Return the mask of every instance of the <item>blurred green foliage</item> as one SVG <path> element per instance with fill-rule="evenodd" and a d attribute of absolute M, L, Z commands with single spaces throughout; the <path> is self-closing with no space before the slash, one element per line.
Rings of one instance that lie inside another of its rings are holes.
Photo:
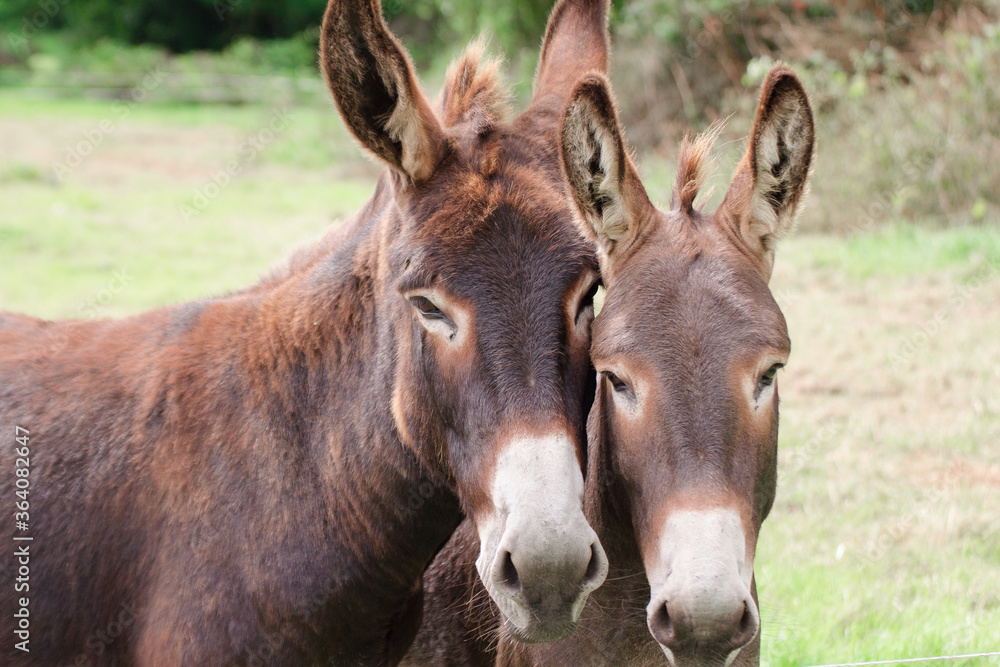
<path fill-rule="evenodd" d="M 264 38 L 289 37 L 318 22 L 326 4 L 324 0 L 296 0 L 292 2 L 281 2 L 277 0 L 89 0 L 85 2 L 71 2 L 67 0 L 0 0 L 0 24 L 6 26 L 13 47 L 21 40 L 30 40 L 36 33 L 63 28 L 69 37 L 82 43 L 107 38 L 134 44 L 146 43 L 164 46 L 176 52 L 198 49 L 220 49 L 241 36 Z"/>
<path fill-rule="evenodd" d="M 640 154 L 656 154 L 653 164 L 668 171 L 678 139 L 687 131 L 705 129 L 711 122 L 736 114 L 723 136 L 726 146 L 738 146 L 753 116 L 754 90 L 777 59 L 788 61 L 803 77 L 817 113 L 819 144 L 815 198 L 831 205 L 808 207 L 802 222 L 808 229 L 863 231 L 887 218 L 954 224 L 993 222 L 1000 219 L 1000 169 L 993 168 L 1000 146 L 1000 0 L 669 0 L 612 0 L 613 80 L 631 142 Z M 159 103 L 284 104 L 329 104 L 328 95 L 316 73 L 319 27 L 326 0 L 40 0 L 0 0 L 0 85 L 24 85 L 58 96 L 129 96 L 141 87 L 145 100 Z M 481 32 L 490 38 L 490 50 L 505 55 L 507 79 L 522 100 L 530 93 L 531 72 L 553 0 L 382 0 L 386 19 L 413 55 L 429 91 L 438 90 L 445 66 L 469 40 Z M 666 172 L 650 186 L 656 196 L 669 197 L 671 178 Z M 141 82 L 152 72 L 158 72 L 156 89 L 146 91 Z"/>
<path fill-rule="evenodd" d="M 652 35 L 661 43 L 682 46 L 702 29 L 706 18 L 710 16 L 718 16 L 725 22 L 755 5 L 773 4 L 775 0 L 708 0 L 701 2 L 686 0 L 632 0 L 621 8 L 616 14 L 620 25 L 619 32 L 625 38 L 636 38 L 646 35 Z"/>
<path fill-rule="evenodd" d="M 994 82 L 1000 81 L 1000 22 L 979 25 L 980 35 L 947 30 L 937 41 L 935 50 L 922 53 L 918 63 L 908 63 L 895 48 L 874 41 L 864 50 L 852 51 L 848 69 L 818 51 L 795 66 L 811 94 L 818 116 L 820 162 L 816 170 L 828 176 L 815 179 L 814 190 L 820 200 L 844 202 L 844 207 L 817 208 L 807 215 L 822 216 L 822 221 L 812 220 L 816 227 L 856 233 L 867 231 L 889 218 L 955 225 L 1000 220 L 1000 170 L 993 168 L 1000 146 L 1000 92 Z M 774 61 L 766 56 L 749 61 L 742 82 L 748 87 L 757 87 Z"/>
<path fill-rule="evenodd" d="M 244 37 L 261 39 L 290 38 L 319 25 L 327 0 L 294 0 L 287 2 L 276 0 L 88 0 L 84 3 L 65 0 L 0 0 L 0 23 L 13 43 L 2 45 L 16 51 L 39 32 L 61 30 L 81 44 L 105 38 L 133 44 L 145 43 L 163 46 L 176 53 L 199 49 L 220 50 Z M 552 5 L 536 0 L 428 0 L 416 3 L 399 0 L 383 0 L 383 11 L 388 20 L 403 27 L 402 32 L 418 57 L 427 57 L 459 36 L 463 38 L 485 31 L 497 37 L 502 48 L 509 51 L 538 43 Z"/>

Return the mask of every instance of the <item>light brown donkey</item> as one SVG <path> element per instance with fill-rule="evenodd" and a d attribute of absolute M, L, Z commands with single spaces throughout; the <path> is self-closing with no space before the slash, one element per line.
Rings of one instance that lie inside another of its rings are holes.
<path fill-rule="evenodd" d="M 0 562 L 0 663 L 24 665 L 382 665 L 398 663 L 420 625 L 423 571 L 465 516 L 473 518 L 481 543 L 478 572 L 510 626 L 526 640 L 552 640 L 570 634 L 590 592 L 605 579 L 607 559 L 582 510 L 585 421 L 595 382 L 588 352 L 599 263 L 574 223 L 558 152 L 559 121 L 576 81 L 588 70 L 607 67 L 607 0 L 560 0 L 543 43 L 534 100 L 520 117 L 506 121 L 494 63 L 482 62 L 475 47 L 452 67 L 439 104 L 427 101 L 404 51 L 386 27 L 378 0 L 331 0 L 323 23 L 321 65 L 342 117 L 361 144 L 387 166 L 371 199 L 353 219 L 292 260 L 288 268 L 242 292 L 118 320 L 50 322 L 0 313 L 0 495 L 10 500 L 23 490 L 24 529 L 7 520 L 3 539 L 31 537 L 20 565 L 11 557 Z M 118 627 L 109 643 L 94 633 Z M 28 653 L 14 647 L 23 630 Z"/>
<path fill-rule="evenodd" d="M 778 422 L 777 372 L 786 362 L 791 348 L 784 319 L 768 288 L 777 240 L 790 230 L 805 193 L 814 150 L 814 126 L 808 98 L 795 74 L 785 66 L 776 66 L 764 81 L 747 151 L 717 212 L 704 214 L 693 205 L 705 174 L 712 136 L 684 142 L 670 211 L 659 211 L 651 205 L 625 147 L 610 87 L 601 75 L 588 76 L 576 88 L 562 124 L 561 143 L 565 168 L 585 235 L 597 244 L 607 296 L 593 329 L 592 358 L 601 378 L 590 418 L 585 512 L 606 547 L 611 567 L 606 584 L 592 595 L 573 638 L 531 646 L 513 641 L 468 568 L 475 553 L 475 535 L 464 524 L 427 572 L 425 624 L 405 664 L 574 666 L 670 664 L 678 667 L 757 663 L 759 656 L 759 617 L 752 568 L 758 532 L 775 496 Z"/>

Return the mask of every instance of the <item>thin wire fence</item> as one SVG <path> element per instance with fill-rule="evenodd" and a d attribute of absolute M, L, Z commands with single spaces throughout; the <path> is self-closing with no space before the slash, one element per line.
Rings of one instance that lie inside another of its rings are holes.
<path fill-rule="evenodd" d="M 881 665 L 891 665 L 937 661 L 965 659 L 1000 656 L 1000 652 L 988 652 L 986 653 L 969 654 L 900 659 L 845 663 L 834 663 L 819 665 L 814 665 L 809 667 L 863 667 Z"/>

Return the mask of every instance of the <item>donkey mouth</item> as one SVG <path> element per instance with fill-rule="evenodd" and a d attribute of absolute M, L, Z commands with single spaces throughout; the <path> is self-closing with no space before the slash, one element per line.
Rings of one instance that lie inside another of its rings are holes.
<path fill-rule="evenodd" d="M 542 435 L 512 438 L 497 458 L 492 489 L 493 511 L 476 518 L 481 547 L 476 566 L 483 584 L 505 621 L 509 634 L 520 641 L 531 643 L 561 639 L 572 633 L 589 594 L 603 583 L 608 567 L 607 558 L 596 534 L 583 513 L 583 477 L 573 440 L 568 434 L 559 431 Z"/>
<path fill-rule="evenodd" d="M 592 545 L 590 551 L 592 555 L 583 580 L 577 575 L 566 576 L 557 569 L 542 571 L 542 577 L 533 577 L 535 583 L 526 588 L 512 564 L 509 554 L 497 559 L 500 564 L 494 566 L 490 585 L 488 589 L 494 604 L 501 613 L 506 634 L 519 642 L 531 644 L 558 640 L 570 636 L 575 630 L 584 607 L 592 590 L 603 581 L 606 568 L 604 555 L 599 546 Z"/>
<path fill-rule="evenodd" d="M 651 596 L 647 611 L 647 625 L 652 636 L 660 646 L 672 667 L 723 667 L 729 665 L 744 647 L 754 640 L 760 629 L 759 610 L 752 593 L 753 553 L 748 554 L 742 518 L 735 509 L 697 510 L 675 511 L 669 515 L 660 534 L 659 557 L 650 579 Z"/>
<path fill-rule="evenodd" d="M 504 618 L 504 632 L 511 638 L 521 643 L 530 644 L 551 642 L 563 639 L 573 634 L 577 627 L 578 621 L 567 618 L 546 622 L 538 622 L 526 628 L 518 628 L 510 619 Z"/>
<path fill-rule="evenodd" d="M 667 663 L 672 667 L 728 667 L 733 664 L 736 658 L 740 654 L 741 648 L 727 653 L 720 651 L 707 651 L 701 654 L 687 655 L 680 656 L 661 644 L 660 646 L 667 658 Z"/>

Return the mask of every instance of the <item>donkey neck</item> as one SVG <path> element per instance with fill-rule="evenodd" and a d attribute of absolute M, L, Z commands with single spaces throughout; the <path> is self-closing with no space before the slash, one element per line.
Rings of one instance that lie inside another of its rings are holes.
<path fill-rule="evenodd" d="M 388 245 L 401 231 L 400 215 L 393 195 L 394 175 L 385 174 L 367 205 L 346 226 L 336 245 L 324 239 L 316 256 L 300 260 L 306 267 L 283 281 L 261 302 L 260 317 L 272 341 L 281 341 L 267 350 L 269 365 L 312 375 L 326 374 L 335 383 L 326 391 L 300 397 L 314 406 L 318 429 L 325 429 L 316 443 L 318 462 L 338 467 L 336 480 L 351 479 L 366 489 L 381 481 L 391 486 L 378 488 L 381 494 L 414 488 L 431 476 L 437 488 L 446 484 L 443 472 L 420 469 L 417 457 L 401 442 L 390 406 L 396 371 L 396 323 L 390 304 L 399 299 L 387 275 Z M 369 462 L 372 469 L 393 471 L 393 479 L 380 479 L 349 466 Z M 414 520 L 412 510 L 407 517 L 408 524 Z"/>
<path fill-rule="evenodd" d="M 324 239 L 319 248 L 296 259 L 287 273 L 247 293 L 254 303 L 253 328 L 262 333 L 240 348 L 241 365 L 248 374 L 263 378 L 255 409 L 269 414 L 271 447 L 300 454 L 313 469 L 310 492 L 317 500 L 315 510 L 323 517 L 325 550 L 334 565 L 331 599 L 350 599 L 356 612 L 363 605 L 368 611 L 354 616 L 370 626 L 374 618 L 394 616 L 401 604 L 418 592 L 422 572 L 462 519 L 459 502 L 441 474 L 428 470 L 400 440 L 391 410 L 396 355 L 393 317 L 384 315 L 391 296 L 384 268 L 385 240 L 398 230 L 399 220 L 388 179 L 383 177 L 371 201 L 346 227 L 339 239 Z M 346 635 L 352 619 L 337 620 Z M 357 633 L 370 632 L 370 627 L 358 627 Z"/>

